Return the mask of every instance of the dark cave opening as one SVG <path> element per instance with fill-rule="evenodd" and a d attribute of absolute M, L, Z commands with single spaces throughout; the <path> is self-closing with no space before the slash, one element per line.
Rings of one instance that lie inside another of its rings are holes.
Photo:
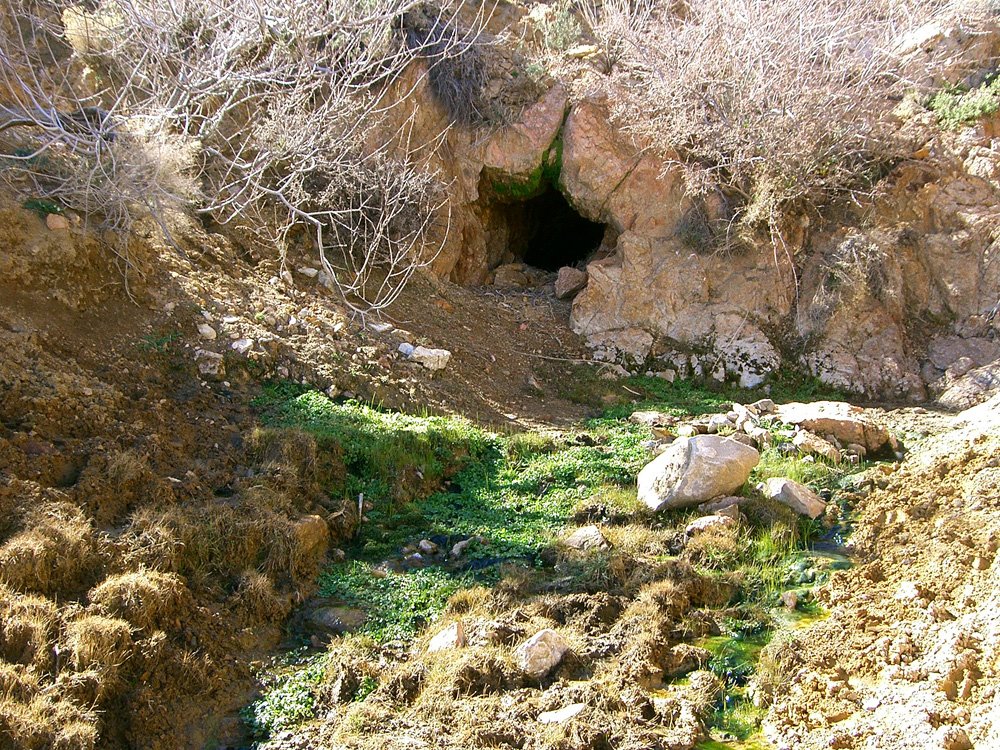
<path fill-rule="evenodd" d="M 605 225 L 590 221 L 579 214 L 558 190 L 549 188 L 537 196 L 524 201 L 520 206 L 523 212 L 522 259 L 525 264 L 548 271 L 556 271 L 563 266 L 574 265 L 586 259 L 601 245 L 605 231 Z"/>

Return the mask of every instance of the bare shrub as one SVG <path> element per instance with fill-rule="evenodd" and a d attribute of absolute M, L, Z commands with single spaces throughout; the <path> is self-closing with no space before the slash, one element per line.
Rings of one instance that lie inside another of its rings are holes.
<path fill-rule="evenodd" d="M 309 0 L 294 3 L 264 0 L 105 0 L 82 8 L 70 0 L 2 0 L 4 16 L 0 29 L 0 153 L 5 154 L 3 178 L 20 189 L 103 218 L 104 225 L 127 230 L 139 215 L 152 216 L 168 231 L 170 211 L 192 205 L 284 259 L 290 247 L 310 248 L 320 257 L 327 285 L 358 311 L 387 306 L 416 269 L 430 262 L 446 236 L 443 183 L 427 165 L 439 142 L 434 133 L 427 142 L 414 142 L 407 122 L 395 133 L 380 132 L 390 111 L 414 93 L 420 78 L 389 100 L 383 94 L 417 60 L 428 60 L 432 87 L 469 121 L 478 118 L 484 68 L 477 27 L 466 29 L 456 21 L 462 0 L 424 6 L 410 0 Z M 423 33 L 409 33 L 405 22 L 419 7 Z"/>
<path fill-rule="evenodd" d="M 610 73 L 617 65 L 629 55 L 631 46 L 645 33 L 647 27 L 651 21 L 657 4 L 655 0 L 587 0 L 580 4 L 580 11 L 585 23 L 600 49 L 600 56 L 605 73 Z"/>
<path fill-rule="evenodd" d="M 734 224 L 747 239 L 769 235 L 779 245 L 784 215 L 822 207 L 839 196 L 868 189 L 902 153 L 889 112 L 908 85 L 895 50 L 903 34 L 948 11 L 952 2 L 878 0 L 860 3 L 847 0 L 717 0 L 673 4 L 639 5 L 644 24 L 633 24 L 625 17 L 626 0 L 613 0 L 597 18 L 596 32 L 620 63 L 610 84 L 613 115 L 624 127 L 664 153 L 668 165 L 683 169 L 690 194 L 718 197 L 735 206 Z"/>

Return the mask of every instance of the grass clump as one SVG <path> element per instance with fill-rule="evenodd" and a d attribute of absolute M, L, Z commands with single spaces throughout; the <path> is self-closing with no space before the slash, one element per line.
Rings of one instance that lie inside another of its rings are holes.
<path fill-rule="evenodd" d="M 971 91 L 958 88 L 938 92 L 930 101 L 929 108 L 936 114 L 939 123 L 949 129 L 955 129 L 997 112 L 1000 108 L 1000 77 L 996 77 Z"/>
<path fill-rule="evenodd" d="M 346 469 L 341 481 L 327 490 L 354 498 L 361 494 L 370 501 L 400 503 L 426 493 L 471 460 L 481 458 L 496 448 L 495 438 L 476 428 L 466 420 L 456 417 L 414 416 L 384 411 L 355 402 L 336 403 L 319 392 L 286 383 L 268 384 L 255 404 L 262 410 L 262 422 L 269 427 L 303 431 L 314 438 L 318 453 L 336 453 Z"/>

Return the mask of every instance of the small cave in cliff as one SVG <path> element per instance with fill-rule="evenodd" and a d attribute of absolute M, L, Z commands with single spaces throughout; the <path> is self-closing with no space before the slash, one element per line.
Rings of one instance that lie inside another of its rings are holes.
<path fill-rule="evenodd" d="M 520 247 L 512 248 L 525 264 L 548 271 L 556 271 L 563 266 L 574 265 L 590 256 L 601 245 L 605 230 L 605 225 L 591 221 L 578 214 L 559 190 L 549 187 L 540 194 L 525 201 L 519 205 L 518 217 L 522 224 L 518 233 Z"/>

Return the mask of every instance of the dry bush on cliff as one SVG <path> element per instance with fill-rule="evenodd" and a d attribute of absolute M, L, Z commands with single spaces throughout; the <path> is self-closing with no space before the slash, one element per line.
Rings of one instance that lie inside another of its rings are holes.
<path fill-rule="evenodd" d="M 896 0 L 705 0 L 681 4 L 649 0 L 615 0 L 589 12 L 595 36 L 613 52 L 616 67 L 609 85 L 615 117 L 628 129 L 663 152 L 669 164 L 685 170 L 689 191 L 728 208 L 719 218 L 736 234 L 748 236 L 763 231 L 778 243 L 785 215 L 822 206 L 839 196 L 867 189 L 902 153 L 889 112 L 911 84 L 905 79 L 899 40 L 934 19 L 973 24 L 976 16 L 967 2 Z M 633 18 L 643 18 L 643 24 L 629 22 L 629 7 Z"/>
<path fill-rule="evenodd" d="M 409 122 L 387 127 L 388 112 L 414 92 L 419 80 L 388 98 L 384 93 L 414 61 L 427 60 L 434 90 L 450 94 L 449 106 L 474 118 L 482 68 L 478 29 L 457 23 L 460 1 L 431 6 L 409 0 L 307 0 L 291 3 L 274 0 L 108 0 L 84 5 L 68 0 L 0 0 L 0 175 L 24 193 L 101 217 L 105 226 L 126 230 L 138 215 L 152 215 L 167 230 L 169 210 L 193 205 L 220 223 L 232 225 L 264 247 L 284 254 L 291 245 L 310 246 L 320 259 L 329 285 L 358 310 L 387 305 L 416 268 L 430 261 L 446 229 L 444 186 L 427 164 L 438 142 L 414 142 Z M 457 91 L 448 71 L 463 73 Z"/>

